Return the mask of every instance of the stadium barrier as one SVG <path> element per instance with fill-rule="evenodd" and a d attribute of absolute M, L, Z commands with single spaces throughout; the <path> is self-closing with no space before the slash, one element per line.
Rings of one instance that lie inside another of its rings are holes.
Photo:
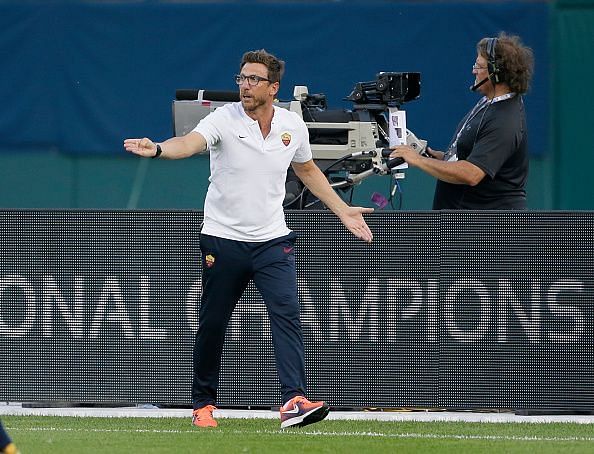
<path fill-rule="evenodd" d="M 375 237 L 371 245 L 354 239 L 331 213 L 322 211 L 288 211 L 287 222 L 299 235 L 296 252 L 310 398 L 324 398 L 335 408 L 413 408 L 559 410 L 588 411 L 594 407 L 594 274 L 594 212 L 378 212 L 366 217 Z M 192 348 L 201 289 L 199 235 L 202 213 L 197 211 L 62 211 L 2 210 L 0 214 L 0 400 L 20 402 L 155 403 L 174 405 L 189 405 L 192 367 Z M 265 306 L 251 284 L 237 307 L 227 333 L 218 405 L 236 407 L 273 407 L 281 403 Z"/>

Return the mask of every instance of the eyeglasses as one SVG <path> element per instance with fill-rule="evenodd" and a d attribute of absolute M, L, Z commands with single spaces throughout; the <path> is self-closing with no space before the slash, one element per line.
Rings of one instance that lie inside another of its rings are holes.
<path fill-rule="evenodd" d="M 475 63 L 472 67 L 473 70 L 483 70 L 488 68 L 485 66 L 480 66 L 476 64 Z"/>
<path fill-rule="evenodd" d="M 242 74 L 239 74 L 235 76 L 235 81 L 237 85 L 242 85 L 245 80 L 247 80 L 250 86 L 254 86 L 258 85 L 260 81 L 266 81 L 270 82 L 270 80 L 266 78 L 256 75 L 251 75 L 247 76 Z"/>

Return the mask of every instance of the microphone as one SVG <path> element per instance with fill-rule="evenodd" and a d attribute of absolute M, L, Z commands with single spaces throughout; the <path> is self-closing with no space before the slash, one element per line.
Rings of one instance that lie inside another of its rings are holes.
<path fill-rule="evenodd" d="M 486 77 L 481 81 L 476 84 L 470 86 L 469 88 L 471 91 L 475 91 L 481 86 L 489 80 L 489 77 Z"/>
<path fill-rule="evenodd" d="M 198 98 L 198 94 L 199 90 L 197 89 L 177 89 L 175 92 L 175 99 L 178 100 L 197 100 Z"/>
<path fill-rule="evenodd" d="M 197 100 L 231 102 L 235 102 L 240 100 L 239 91 L 217 91 L 209 90 L 187 89 L 177 89 L 175 92 L 175 99 L 179 101 L 186 100 L 194 101 Z"/>

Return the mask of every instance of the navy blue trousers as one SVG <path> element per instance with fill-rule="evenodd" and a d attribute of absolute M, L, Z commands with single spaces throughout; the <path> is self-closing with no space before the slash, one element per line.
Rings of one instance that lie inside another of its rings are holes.
<path fill-rule="evenodd" d="M 2 449 L 12 442 L 10 438 L 4 429 L 1 422 L 0 423 L 0 449 Z"/>
<path fill-rule="evenodd" d="M 199 313 L 199 324 L 193 351 L 194 370 L 192 390 L 193 405 L 195 409 L 208 405 L 215 405 L 216 401 L 225 332 L 234 308 L 251 279 L 254 283 L 265 303 L 269 318 L 277 370 L 280 382 L 283 404 L 296 395 L 305 395 L 305 375 L 303 338 L 299 315 L 295 262 L 295 232 L 286 236 L 264 242 L 240 242 L 202 234 L 200 238 L 203 271 L 202 278 L 202 295 Z"/>

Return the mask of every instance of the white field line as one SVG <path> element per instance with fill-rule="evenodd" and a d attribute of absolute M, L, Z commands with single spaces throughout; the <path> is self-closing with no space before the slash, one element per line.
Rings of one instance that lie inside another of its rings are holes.
<path fill-rule="evenodd" d="M 507 413 L 440 412 L 426 412 L 422 411 L 406 412 L 377 412 L 355 411 L 331 411 L 327 420 L 357 420 L 401 422 L 406 421 L 431 422 L 445 421 L 456 422 L 513 423 L 561 423 L 594 424 L 594 415 L 544 415 L 524 416 Z M 101 417 L 168 418 L 191 418 L 191 409 L 150 409 L 134 407 L 110 408 L 24 408 L 19 404 L 4 405 L 0 403 L 0 415 L 27 416 Z M 217 409 L 214 413 L 215 418 L 268 419 L 279 419 L 278 412 L 263 410 Z"/>
<path fill-rule="evenodd" d="M 288 436 L 303 435 L 314 437 L 371 437 L 405 439 L 427 439 L 450 440 L 480 440 L 503 441 L 548 442 L 594 442 L 594 437 L 551 437 L 529 436 L 483 435 L 457 434 L 438 434 L 404 433 L 358 432 L 338 432 L 293 430 L 255 430 L 251 431 L 239 430 L 228 431 L 240 435 L 247 435 L 258 434 Z M 9 432 L 84 432 L 107 433 L 145 433 L 168 434 L 198 434 L 202 431 L 196 429 L 180 430 L 140 429 L 96 429 L 41 427 L 31 427 L 27 428 L 17 427 L 6 427 Z"/>

